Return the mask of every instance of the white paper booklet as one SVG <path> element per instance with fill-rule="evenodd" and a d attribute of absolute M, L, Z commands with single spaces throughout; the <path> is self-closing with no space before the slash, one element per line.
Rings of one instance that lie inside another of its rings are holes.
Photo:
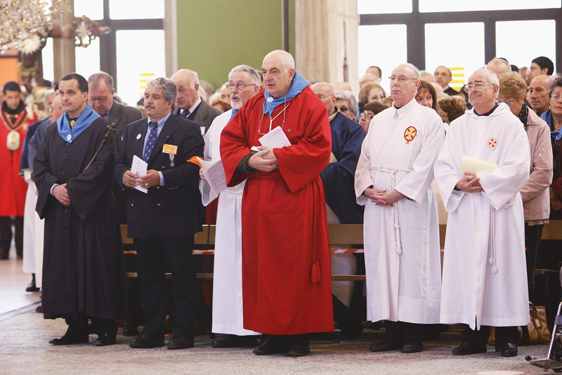
<path fill-rule="evenodd" d="M 466 172 L 477 173 L 485 171 L 491 173 L 497 169 L 498 165 L 481 160 L 464 155 L 459 166 L 458 171 L 462 173 Z"/>
<path fill-rule="evenodd" d="M 269 132 L 269 133 L 259 138 L 260 143 L 264 146 L 272 148 L 279 148 L 291 146 L 291 144 L 283 130 L 282 127 L 277 127 Z"/>
<path fill-rule="evenodd" d="M 141 176 L 143 176 L 147 174 L 147 163 L 137 156 L 135 154 L 132 161 L 131 172 L 136 175 L 137 178 Z M 140 186 L 141 185 L 136 185 L 135 188 L 136 189 L 144 193 L 148 193 L 147 189 Z"/>
<path fill-rule="evenodd" d="M 200 158 L 197 158 L 205 169 L 203 173 L 212 190 L 214 190 L 218 196 L 219 194 L 227 188 L 226 178 L 224 168 L 221 160 L 213 161 L 205 161 Z"/>

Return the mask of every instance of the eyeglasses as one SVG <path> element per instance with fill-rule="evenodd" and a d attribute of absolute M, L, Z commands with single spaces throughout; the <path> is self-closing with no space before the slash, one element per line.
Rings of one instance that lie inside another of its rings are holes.
<path fill-rule="evenodd" d="M 467 90 L 470 91 L 474 89 L 475 88 L 480 90 L 487 86 L 489 86 L 491 85 L 482 81 L 477 81 L 474 83 L 469 83 L 466 87 Z"/>
<path fill-rule="evenodd" d="M 362 113 L 361 113 L 360 117 L 362 117 L 363 119 L 363 117 L 369 120 L 371 120 L 374 116 L 375 115 L 368 114 L 364 112 Z"/>
<path fill-rule="evenodd" d="M 555 94 L 551 96 L 551 100 L 557 101 L 560 100 L 561 96 L 560 94 Z"/>
<path fill-rule="evenodd" d="M 228 90 L 232 91 L 234 88 L 235 86 L 239 91 L 243 90 L 248 86 L 257 86 L 254 84 L 245 84 L 241 83 L 235 84 L 230 83 L 225 86 L 229 89 Z"/>
<path fill-rule="evenodd" d="M 338 109 L 342 112 L 346 112 L 350 110 L 349 108 L 345 106 L 342 106 Z"/>
<path fill-rule="evenodd" d="M 514 102 L 516 101 L 512 100 L 499 100 L 498 98 L 498 102 L 500 103 L 504 103 L 509 106 Z"/>
<path fill-rule="evenodd" d="M 402 84 L 409 80 L 418 80 L 417 78 L 399 77 L 395 77 L 393 76 L 388 78 L 391 82 L 397 81 Z"/>
<path fill-rule="evenodd" d="M 93 103 L 97 101 L 98 102 L 103 102 L 107 101 L 108 97 L 90 97 L 89 100 Z"/>

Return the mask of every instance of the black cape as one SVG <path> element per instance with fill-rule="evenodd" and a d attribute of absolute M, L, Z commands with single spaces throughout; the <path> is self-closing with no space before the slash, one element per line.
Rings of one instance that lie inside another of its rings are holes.
<path fill-rule="evenodd" d="M 120 231 L 115 201 L 112 195 L 115 136 L 110 136 L 91 166 L 84 171 L 107 131 L 108 121 L 99 117 L 70 144 L 59 136 L 55 122 L 47 127 L 44 141 L 38 150 L 34 162 L 34 177 L 38 193 L 36 211 L 45 221 L 45 231 L 42 294 L 42 307 L 45 318 L 56 318 L 81 311 L 89 317 L 105 319 L 117 319 L 121 316 L 125 277 L 125 273 Z M 54 183 L 66 184 L 72 206 L 66 208 L 49 192 Z"/>
<path fill-rule="evenodd" d="M 343 224 L 363 224 L 364 207 L 357 204 L 356 199 L 354 185 L 355 172 L 360 154 L 363 141 L 366 135 L 362 126 L 338 112 L 330 123 L 332 138 L 332 151 L 338 162 L 329 164 L 320 174 L 324 187 L 326 203 Z"/>

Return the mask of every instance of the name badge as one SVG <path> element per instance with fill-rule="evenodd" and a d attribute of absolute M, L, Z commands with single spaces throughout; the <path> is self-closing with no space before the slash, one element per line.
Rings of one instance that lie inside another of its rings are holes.
<path fill-rule="evenodd" d="M 178 154 L 177 153 L 177 149 L 179 147 L 175 145 L 165 144 L 164 144 L 163 149 L 163 153 L 174 155 Z"/>

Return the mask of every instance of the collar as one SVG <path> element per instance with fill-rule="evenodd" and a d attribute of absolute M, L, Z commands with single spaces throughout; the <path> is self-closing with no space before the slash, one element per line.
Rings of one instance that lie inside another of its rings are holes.
<path fill-rule="evenodd" d="M 100 117 L 96 112 L 92 110 L 89 104 L 87 104 L 84 110 L 78 117 L 76 122 L 72 128 L 70 127 L 68 114 L 65 112 L 57 121 L 57 127 L 59 134 L 64 141 L 71 143 L 85 130 L 96 120 Z"/>
<path fill-rule="evenodd" d="M 2 111 L 10 115 L 17 115 L 23 111 L 25 110 L 25 104 L 21 99 L 20 102 L 17 108 L 14 110 L 8 107 L 6 102 L 3 102 L 2 105 Z"/>
<path fill-rule="evenodd" d="M 166 122 L 170 116 L 171 114 L 171 112 L 164 117 L 157 121 L 159 131 L 160 130 L 161 130 Z M 147 117 L 147 126 L 150 126 L 150 122 L 154 121 L 149 118 L 151 117 Z"/>
<path fill-rule="evenodd" d="M 188 109 L 190 114 L 194 112 L 197 107 L 198 107 L 202 100 L 201 97 L 198 97 L 198 100 Z"/>
<path fill-rule="evenodd" d="M 264 89 L 264 96 L 265 100 L 263 106 L 263 112 L 264 116 L 267 112 L 271 118 L 273 112 L 276 107 L 283 104 L 292 99 L 302 92 L 305 88 L 309 86 L 309 82 L 303 77 L 295 70 L 295 75 L 292 81 L 288 93 L 277 99 L 267 92 L 267 89 Z"/>
<path fill-rule="evenodd" d="M 498 107 L 499 106 L 497 102 L 496 102 L 493 108 L 489 111 L 483 114 L 478 114 L 474 109 L 474 114 L 476 114 L 478 116 L 488 116 L 492 114 Z"/>
<path fill-rule="evenodd" d="M 338 112 L 336 109 L 333 114 L 329 116 L 329 120 L 330 122 L 337 116 Z"/>
<path fill-rule="evenodd" d="M 418 104 L 414 97 L 405 105 L 399 108 L 395 107 L 393 104 L 392 109 L 394 112 L 394 116 L 398 115 L 398 117 L 402 118 L 411 112 Z"/>

